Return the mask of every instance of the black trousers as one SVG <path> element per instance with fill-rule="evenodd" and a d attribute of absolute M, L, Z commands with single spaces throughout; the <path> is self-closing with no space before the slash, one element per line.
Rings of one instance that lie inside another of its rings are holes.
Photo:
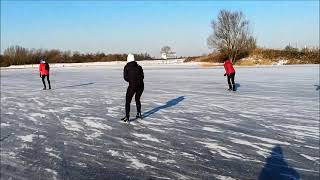
<path fill-rule="evenodd" d="M 49 79 L 49 75 L 43 75 L 41 76 L 44 87 L 45 88 L 46 88 L 45 79 L 45 77 L 47 77 L 48 85 L 49 85 L 49 89 L 51 89 L 50 80 Z"/>
<path fill-rule="evenodd" d="M 128 89 L 127 87 L 126 98 L 125 110 L 126 112 L 126 116 L 129 120 L 130 112 L 130 104 L 133 97 L 135 94 L 135 99 L 137 111 L 139 113 L 141 113 L 141 104 L 140 99 L 142 94 L 144 90 L 144 86 L 143 84 L 139 86 L 131 86 L 129 85 Z"/>
<path fill-rule="evenodd" d="M 228 83 L 230 90 L 232 88 L 231 84 L 234 85 L 235 85 L 234 79 L 235 77 L 235 73 L 231 73 L 231 74 L 227 76 Z"/>

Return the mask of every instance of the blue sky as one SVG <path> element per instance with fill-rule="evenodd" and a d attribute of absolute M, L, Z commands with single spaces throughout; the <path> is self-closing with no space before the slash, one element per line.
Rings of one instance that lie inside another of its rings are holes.
<path fill-rule="evenodd" d="M 18 45 L 28 48 L 36 48 L 68 50 L 86 53 L 90 52 L 119 53 L 142 53 L 146 52 L 154 56 L 159 56 L 161 47 L 168 44 L 180 56 L 199 55 L 211 52 L 206 43 L 206 39 L 212 32 L 210 22 L 217 17 L 219 10 L 223 9 L 235 11 L 241 10 L 250 22 L 253 35 L 257 38 L 258 46 L 272 48 L 282 48 L 289 44 L 300 47 L 306 46 L 319 46 L 319 1 L 192 1 L 76 1 L 1 1 L 1 53 L 11 45 Z"/>

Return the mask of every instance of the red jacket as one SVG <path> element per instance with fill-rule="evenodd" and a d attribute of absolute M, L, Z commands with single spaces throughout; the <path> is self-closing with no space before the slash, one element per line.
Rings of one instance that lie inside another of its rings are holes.
<path fill-rule="evenodd" d="M 232 64 L 230 60 L 226 60 L 224 64 L 224 69 L 225 67 L 226 74 L 230 75 L 231 73 L 235 73 L 235 69 L 234 69 Z"/>
<path fill-rule="evenodd" d="M 48 75 L 49 74 L 49 70 L 46 70 L 45 67 L 46 64 L 44 63 L 40 63 L 39 68 L 40 75 Z"/>

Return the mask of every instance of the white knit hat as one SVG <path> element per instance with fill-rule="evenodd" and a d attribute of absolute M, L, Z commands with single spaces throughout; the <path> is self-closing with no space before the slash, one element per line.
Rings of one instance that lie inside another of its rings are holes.
<path fill-rule="evenodd" d="M 130 53 L 129 55 L 128 53 L 127 60 L 128 64 L 130 62 L 135 61 L 134 56 L 134 55 Z"/>

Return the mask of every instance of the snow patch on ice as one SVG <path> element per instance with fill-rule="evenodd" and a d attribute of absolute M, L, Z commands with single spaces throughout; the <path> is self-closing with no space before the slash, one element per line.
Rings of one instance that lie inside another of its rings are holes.
<path fill-rule="evenodd" d="M 232 141 L 231 142 L 238 144 L 240 144 L 252 147 L 253 148 L 258 149 L 256 150 L 257 154 L 258 154 L 264 157 L 266 157 L 268 154 L 268 149 L 261 148 L 261 147 L 257 145 L 260 145 L 271 146 L 271 148 L 275 146 L 273 145 L 261 144 L 257 143 L 256 145 L 256 143 L 252 143 L 248 141 L 243 140 L 234 138 L 228 138 Z"/>
<path fill-rule="evenodd" d="M 304 131 L 308 131 L 313 133 L 317 135 L 319 135 L 319 127 L 310 126 L 306 126 L 290 125 L 285 125 L 284 127 L 291 129 L 299 130 Z"/>
<path fill-rule="evenodd" d="M 181 155 L 190 159 L 193 159 L 194 161 L 195 157 L 195 156 L 189 153 L 183 152 L 182 151 Z"/>
<path fill-rule="evenodd" d="M 23 141 L 26 142 L 32 142 L 34 137 L 36 136 L 33 134 L 28 134 L 30 135 L 20 136 L 16 136 L 19 138 Z"/>
<path fill-rule="evenodd" d="M 153 156 L 149 156 L 151 155 L 147 156 L 147 158 L 154 162 L 157 162 L 158 158 Z"/>
<path fill-rule="evenodd" d="M 320 158 L 318 157 L 313 157 L 303 154 L 299 154 L 309 160 L 314 161 L 316 161 Z"/>
<path fill-rule="evenodd" d="M 16 102 L 14 103 L 20 107 L 21 108 L 23 108 L 27 105 L 24 103 Z"/>
<path fill-rule="evenodd" d="M 52 149 L 54 148 L 51 148 L 45 147 L 45 150 L 49 156 L 53 157 L 57 159 L 63 159 L 61 157 L 51 152 L 57 152 Z"/>
<path fill-rule="evenodd" d="M 142 168 L 143 169 L 147 166 L 149 166 L 145 164 L 140 162 L 138 159 L 132 158 L 128 160 L 131 161 L 132 166 L 138 169 Z"/>
<path fill-rule="evenodd" d="M 306 145 L 305 147 L 312 149 L 320 150 L 319 149 L 319 147 L 310 146 Z"/>
<path fill-rule="evenodd" d="M 226 176 L 219 175 L 215 175 L 215 177 L 219 180 L 236 180 L 236 179 Z"/>
<path fill-rule="evenodd" d="M 78 162 L 77 165 L 79 165 L 81 167 L 86 167 L 88 166 L 84 163 Z"/>
<path fill-rule="evenodd" d="M 101 123 L 99 122 L 94 121 L 94 119 L 98 119 L 97 118 L 91 117 L 88 118 L 87 116 L 86 119 L 83 121 L 85 122 L 87 126 L 98 129 L 103 129 L 112 130 L 112 127 L 109 126 Z"/>
<path fill-rule="evenodd" d="M 45 118 L 45 114 L 37 113 L 29 113 L 30 116 L 35 117 Z"/>
<path fill-rule="evenodd" d="M 49 156 L 59 159 L 63 159 L 61 157 L 53 153 L 49 152 L 47 152 Z"/>
<path fill-rule="evenodd" d="M 112 107 L 113 106 L 108 106 L 107 109 L 108 114 L 106 115 L 116 116 L 120 114 L 119 112 L 121 111 L 118 111 L 122 108 L 120 106 L 116 106 Z"/>
<path fill-rule="evenodd" d="M 57 180 L 57 175 L 58 175 L 57 171 L 51 169 L 45 168 L 46 171 L 52 174 L 53 174 L 53 179 L 56 180 Z"/>
<path fill-rule="evenodd" d="M 230 138 L 231 140 L 231 142 L 244 145 L 250 146 L 257 149 L 260 149 L 260 147 L 256 145 L 255 145 L 252 143 L 248 141 L 243 140 L 234 138 Z"/>
<path fill-rule="evenodd" d="M 317 139 L 319 139 L 319 134 L 311 134 L 305 130 L 301 131 L 289 131 L 289 133 L 296 135 L 294 136 L 303 137 L 311 137 Z"/>
<path fill-rule="evenodd" d="M 244 158 L 239 153 L 235 153 L 230 150 L 227 148 L 223 146 L 221 146 L 217 143 L 210 141 L 212 142 L 206 142 L 196 141 L 199 143 L 205 145 L 205 147 L 209 148 L 211 153 L 215 154 L 218 153 L 222 156 L 228 159 L 232 158 L 233 159 L 239 159 L 243 160 Z"/>
<path fill-rule="evenodd" d="M 268 157 L 270 153 L 263 150 L 264 151 L 259 150 L 255 152 L 258 152 L 256 153 L 265 158 L 267 158 Z"/>
<path fill-rule="evenodd" d="M 87 135 L 88 134 L 84 135 L 87 137 L 84 137 L 88 140 L 91 140 L 96 138 L 102 135 L 103 133 L 101 131 L 97 131 L 97 129 L 94 133 Z"/>
<path fill-rule="evenodd" d="M 85 152 L 83 152 L 79 153 L 87 156 L 96 157 L 96 155 L 87 153 Z"/>
<path fill-rule="evenodd" d="M 80 109 L 84 108 L 80 106 L 75 105 L 77 106 L 67 107 L 62 107 L 62 111 L 67 111 L 79 109 Z"/>
<path fill-rule="evenodd" d="M 167 132 L 165 131 L 160 129 L 152 128 L 147 128 L 149 129 L 157 132 L 163 133 Z"/>
<path fill-rule="evenodd" d="M 44 147 L 46 148 L 44 149 L 48 152 L 54 151 L 53 150 L 53 148 Z"/>
<path fill-rule="evenodd" d="M 70 120 L 69 118 L 65 118 L 62 122 L 63 125 L 67 130 L 80 132 L 84 129 L 83 128 L 78 122 Z"/>
<path fill-rule="evenodd" d="M 144 140 L 152 141 L 155 142 L 160 143 L 160 141 L 158 139 L 154 138 L 149 134 L 145 134 L 131 133 L 135 136 L 141 138 Z"/>
<path fill-rule="evenodd" d="M 255 143 L 261 146 L 263 146 L 269 148 L 273 148 L 275 146 L 271 144 L 259 143 Z"/>
<path fill-rule="evenodd" d="M 30 116 L 26 115 L 27 118 L 32 121 L 36 123 L 38 123 L 38 120 L 32 116 Z"/>
<path fill-rule="evenodd" d="M 176 161 L 171 159 L 167 159 L 169 160 L 160 161 L 163 163 L 167 163 L 165 164 L 169 163 L 173 163 L 172 164 L 176 163 Z"/>
<path fill-rule="evenodd" d="M 231 126 L 238 126 L 233 123 L 237 121 L 229 119 L 227 120 L 220 120 L 216 119 L 211 121 L 214 123 L 222 124 L 226 125 Z"/>
<path fill-rule="evenodd" d="M 152 118 L 151 116 L 150 121 L 140 121 L 142 124 L 147 125 L 159 126 L 163 126 L 164 125 L 160 122 L 162 121 L 151 121 L 151 117 Z"/>
<path fill-rule="evenodd" d="M 111 156 L 120 156 L 119 152 L 117 151 L 112 150 L 108 150 L 107 153 L 111 154 Z"/>
<path fill-rule="evenodd" d="M 211 132 L 222 132 L 222 131 L 216 128 L 208 127 L 204 127 L 201 129 Z"/>
<path fill-rule="evenodd" d="M 47 111 L 51 113 L 56 113 L 60 112 L 60 111 L 52 109 L 48 109 Z"/>
<path fill-rule="evenodd" d="M 124 157 L 129 161 L 131 162 L 131 167 L 132 167 L 136 169 L 143 169 L 148 166 L 150 165 L 148 165 L 143 163 L 138 160 L 135 156 L 131 156 L 124 153 Z"/>
<path fill-rule="evenodd" d="M 291 133 L 296 135 L 299 136 L 305 137 L 306 136 L 315 138 L 319 138 L 319 127 L 313 126 L 303 126 L 299 125 L 283 124 L 276 124 L 278 125 L 273 125 L 273 127 L 280 127 L 286 129 Z"/>
<path fill-rule="evenodd" d="M 7 127 L 12 126 L 8 123 L 1 123 L 1 127 Z"/>
<path fill-rule="evenodd" d="M 251 138 L 258 139 L 265 142 L 272 144 L 279 144 L 286 145 L 290 145 L 290 143 L 283 141 L 279 141 L 274 139 L 266 138 L 256 136 L 246 135 L 248 134 L 243 134 L 241 133 L 242 136 L 250 137 Z"/>

